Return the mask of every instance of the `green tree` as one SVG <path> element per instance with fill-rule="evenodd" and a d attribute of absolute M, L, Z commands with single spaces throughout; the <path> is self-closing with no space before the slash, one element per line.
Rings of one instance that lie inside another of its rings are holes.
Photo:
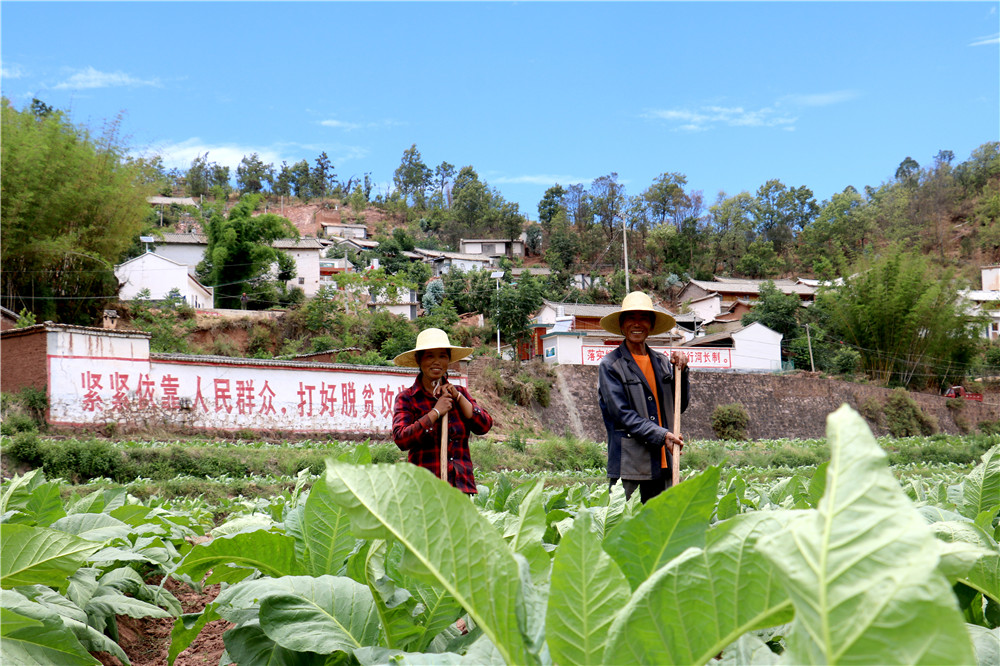
<path fill-rule="evenodd" d="M 314 196 L 313 177 L 307 160 L 303 159 L 293 165 L 289 170 L 290 178 L 290 184 L 295 196 L 306 203 Z"/>
<path fill-rule="evenodd" d="M 440 279 L 431 281 L 427 286 L 426 290 L 421 300 L 422 307 L 427 311 L 441 304 L 445 297 L 445 289 L 442 281 Z"/>
<path fill-rule="evenodd" d="M 593 182 L 590 189 L 590 199 L 592 203 L 594 215 L 604 231 L 608 242 L 613 238 L 617 230 L 621 228 L 627 200 L 624 186 L 618 182 L 618 173 L 612 172 L 611 174 L 597 178 Z"/>
<path fill-rule="evenodd" d="M 334 167 L 331 163 L 325 151 L 315 159 L 315 164 L 310 173 L 311 189 L 314 196 L 321 198 L 326 196 L 336 188 L 336 175 L 334 171 Z"/>
<path fill-rule="evenodd" d="M 244 156 L 237 168 L 236 175 L 237 186 L 242 194 L 258 194 L 264 191 L 265 187 L 269 187 L 273 180 L 273 166 L 264 164 L 255 151 L 249 156 Z"/>
<path fill-rule="evenodd" d="M 427 189 L 432 185 L 433 171 L 422 161 L 421 154 L 414 143 L 410 148 L 404 151 L 400 166 L 395 171 L 393 177 L 394 186 L 406 202 L 411 204 L 417 209 L 422 210 L 426 208 Z"/>
<path fill-rule="evenodd" d="M 758 300 L 754 304 L 752 310 L 743 316 L 741 320 L 742 325 L 746 326 L 754 322 L 758 322 L 783 335 L 785 342 L 789 342 L 799 335 L 798 330 L 798 315 L 802 307 L 801 299 L 794 293 L 786 294 L 779 290 L 772 281 L 765 281 L 760 288 Z"/>
<path fill-rule="evenodd" d="M 225 217 L 220 210 L 213 213 L 206 226 L 208 244 L 203 261 L 198 264 L 197 273 L 204 283 L 215 287 L 215 305 L 221 308 L 240 308 L 240 295 L 246 291 L 253 301 L 265 301 L 269 299 L 255 297 L 253 293 L 275 288 L 271 274 L 272 268 L 276 263 L 283 277 L 290 278 L 289 272 L 295 266 L 280 258 L 284 253 L 272 246 L 274 241 L 283 238 L 299 238 L 298 231 L 288 219 L 272 213 L 253 215 L 261 200 L 260 195 L 244 195 Z"/>
<path fill-rule="evenodd" d="M 545 254 L 546 261 L 553 271 L 570 271 L 575 265 L 580 253 L 580 245 L 579 236 L 571 229 L 564 210 L 559 210 L 552 219 L 548 247 Z"/>
<path fill-rule="evenodd" d="M 775 252 L 782 256 L 791 245 L 796 234 L 814 219 L 819 209 L 811 191 L 807 187 L 789 188 L 778 180 L 773 179 L 768 181 L 758 189 L 754 211 L 755 230 L 763 239 L 772 242 Z"/>
<path fill-rule="evenodd" d="M 445 161 L 435 168 L 433 185 L 436 195 L 440 195 L 440 199 L 444 207 L 450 207 L 451 203 L 451 189 L 449 185 L 455 179 L 455 166 Z"/>
<path fill-rule="evenodd" d="M 826 321 L 835 337 L 851 345 L 860 352 L 862 369 L 872 379 L 886 385 L 914 386 L 922 388 L 960 380 L 976 355 L 983 319 L 968 316 L 958 296 L 959 282 L 951 271 L 934 267 L 923 257 L 896 249 L 870 267 L 848 278 L 841 287 L 821 292 L 816 304 L 826 313 Z"/>
<path fill-rule="evenodd" d="M 824 203 L 816 219 L 805 227 L 800 235 L 799 259 L 816 274 L 826 278 L 831 278 L 844 272 L 859 258 L 867 242 L 871 241 L 870 219 L 858 213 L 865 200 L 854 188 L 849 186 L 842 192 L 834 194 L 829 201 Z M 823 274 L 820 267 L 829 266 L 827 270 L 830 274 Z"/>
<path fill-rule="evenodd" d="M 563 206 L 563 200 L 566 190 L 557 183 L 546 190 L 538 205 L 538 211 L 539 221 L 544 231 L 549 232 L 551 223 L 555 216 Z"/>
<path fill-rule="evenodd" d="M 42 321 L 92 325 L 109 303 L 117 299 L 118 285 L 112 266 L 122 260 L 140 232 L 149 208 L 145 198 L 155 192 L 156 175 L 148 170 L 148 164 L 124 159 L 129 150 L 118 134 L 118 122 L 111 122 L 103 134 L 94 138 L 85 128 L 74 126 L 64 113 L 47 106 L 17 110 L 3 97 L 0 169 L 3 202 L 0 210 L 3 304 L 14 312 L 26 309 Z"/>
<path fill-rule="evenodd" d="M 740 259 L 736 266 L 736 272 L 748 277 L 757 279 L 772 277 L 778 273 L 783 263 L 781 259 L 775 251 L 772 243 L 759 238 L 750 243 L 745 253 Z"/>
<path fill-rule="evenodd" d="M 727 273 L 736 271 L 738 263 L 746 252 L 748 247 L 755 237 L 753 229 L 753 211 L 755 204 L 753 197 L 747 192 L 728 197 L 721 193 L 716 204 L 710 207 L 709 225 L 713 238 L 713 250 L 714 258 L 712 270 Z"/>
<path fill-rule="evenodd" d="M 497 292 L 491 314 L 503 338 L 510 342 L 522 342 L 530 336 L 530 318 L 543 303 L 544 287 L 541 282 L 532 276 L 526 274 L 515 284 L 501 282 L 500 288 Z"/>
<path fill-rule="evenodd" d="M 680 173 L 660 173 L 649 188 L 642 194 L 642 198 L 647 202 L 652 219 L 661 225 L 668 220 L 673 220 L 679 231 L 681 220 L 677 215 L 678 212 L 683 211 L 689 202 L 688 197 L 683 188 L 686 183 L 686 176 Z"/>

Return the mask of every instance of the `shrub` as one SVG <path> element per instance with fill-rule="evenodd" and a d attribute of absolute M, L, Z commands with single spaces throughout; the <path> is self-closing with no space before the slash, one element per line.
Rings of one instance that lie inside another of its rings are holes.
<path fill-rule="evenodd" d="M 16 461 L 34 468 L 39 467 L 43 460 L 42 448 L 37 433 L 28 431 L 22 431 L 13 436 L 10 446 L 6 452 Z"/>
<path fill-rule="evenodd" d="M 979 422 L 977 427 L 983 434 L 990 435 L 995 435 L 1000 434 L 1000 420 L 985 420 Z"/>
<path fill-rule="evenodd" d="M 247 353 L 258 358 L 266 358 L 271 356 L 274 348 L 273 341 L 274 337 L 274 332 L 272 328 L 266 325 L 257 324 L 249 331 L 247 342 Z"/>
<path fill-rule="evenodd" d="M 885 416 L 882 404 L 874 396 L 869 396 L 862 401 L 859 410 L 863 417 L 868 420 L 871 424 L 876 425 L 883 428 L 885 424 Z"/>
<path fill-rule="evenodd" d="M 887 426 L 891 434 L 896 437 L 901 437 L 921 435 L 930 435 L 935 433 L 939 430 L 936 418 L 925 413 L 904 388 L 897 388 L 890 395 L 886 402 L 884 410 Z"/>
<path fill-rule="evenodd" d="M 102 440 L 79 440 L 72 439 L 58 443 L 54 443 L 43 450 L 42 465 L 46 476 L 67 478 L 79 483 L 98 477 L 106 477 L 119 481 L 130 480 L 130 473 L 123 467 L 123 455 L 109 443 Z"/>
<path fill-rule="evenodd" d="M 842 348 L 833 356 L 832 365 L 837 373 L 843 375 L 850 375 L 855 373 L 860 368 L 861 356 L 858 351 L 848 348 Z"/>
<path fill-rule="evenodd" d="M 739 403 L 715 406 L 711 418 L 711 426 L 717 438 L 725 440 L 747 440 L 746 431 L 749 419 L 745 408 Z"/>
<path fill-rule="evenodd" d="M 402 461 L 402 451 L 393 443 L 384 442 L 370 446 L 371 455 L 373 464 L 395 464 Z"/>
<path fill-rule="evenodd" d="M 2 423 L 0 423 L 0 434 L 5 435 L 12 435 L 27 432 L 37 432 L 38 427 L 34 419 L 30 416 L 22 412 L 11 412 L 6 415 Z"/>

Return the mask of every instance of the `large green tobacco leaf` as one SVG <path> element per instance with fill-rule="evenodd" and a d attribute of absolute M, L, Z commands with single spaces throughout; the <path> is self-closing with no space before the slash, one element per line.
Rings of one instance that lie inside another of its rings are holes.
<path fill-rule="evenodd" d="M 827 438 L 831 451 L 825 493 L 819 507 L 793 518 L 786 528 L 758 542 L 758 548 L 775 565 L 796 609 L 784 658 L 795 664 L 888 663 L 968 664 L 974 660 L 971 644 L 950 585 L 938 569 L 938 551 L 933 533 L 889 471 L 885 455 L 858 414 L 845 405 L 828 418 Z"/>
<path fill-rule="evenodd" d="M 510 550 L 524 556 L 529 562 L 533 578 L 538 581 L 548 573 L 551 560 L 543 545 L 543 537 L 547 526 L 543 500 L 544 479 L 539 479 L 533 483 L 523 484 L 529 488 L 518 506 L 516 515 L 511 515 L 504 529 L 504 538 L 509 539 Z"/>
<path fill-rule="evenodd" d="M 4 590 L 0 593 L 0 663 L 22 666 L 51 666 L 56 663 L 60 666 L 99 665 L 99 661 L 87 652 L 71 630 L 62 620 L 59 615 L 31 601 L 14 591 Z"/>
<path fill-rule="evenodd" d="M 981 548 L 985 554 L 977 558 L 974 564 L 958 576 L 958 580 L 1000 603 L 1000 548 L 990 535 L 971 522 L 957 521 L 934 522 L 930 527 L 938 538 L 950 544 L 970 544 Z"/>
<path fill-rule="evenodd" d="M 104 543 L 111 540 L 126 538 L 132 530 L 129 525 L 105 513 L 79 513 L 69 515 L 53 522 L 50 527 L 56 530 L 75 535 L 86 540 Z"/>
<path fill-rule="evenodd" d="M 358 648 L 377 644 L 380 622 L 372 595 L 368 587 L 345 577 L 323 576 L 314 579 L 310 594 L 272 594 L 261 600 L 259 616 L 260 626 L 269 637 L 281 646 L 294 651 L 327 654 L 337 651 L 351 652 Z"/>
<path fill-rule="evenodd" d="M 411 593 L 398 585 L 388 574 L 386 558 L 389 550 L 387 543 L 383 540 L 374 540 L 368 544 L 365 558 L 364 575 L 365 581 L 371 592 L 380 618 L 385 644 L 391 649 L 402 649 L 422 635 L 422 630 L 414 621 L 416 602 Z"/>
<path fill-rule="evenodd" d="M 553 563 L 546 620 L 546 639 L 553 662 L 559 664 L 597 664 L 603 661 L 608 630 L 617 612 L 629 600 L 630 588 L 619 567 L 601 547 L 601 539 L 594 526 L 590 510 L 581 510 L 572 527 L 562 538 Z"/>
<path fill-rule="evenodd" d="M 768 561 L 755 550 L 761 538 L 781 528 L 793 512 L 753 512 L 716 524 L 707 534 L 705 548 L 691 548 L 658 570 L 637 589 L 615 620 L 609 632 L 606 662 L 622 663 L 704 664 L 747 631 L 787 622 L 792 616 L 792 603 Z"/>
<path fill-rule="evenodd" d="M 265 634 L 258 623 L 254 622 L 227 631 L 223 636 L 227 652 L 234 663 L 240 666 L 324 666 L 327 662 L 327 655 L 302 653 L 287 649 L 277 644 Z"/>
<path fill-rule="evenodd" d="M 689 547 L 704 547 L 705 534 L 715 508 L 720 469 L 717 465 L 669 490 L 649 501 L 638 515 L 615 528 L 605 537 L 604 548 L 614 558 L 634 590 L 655 571 Z"/>
<path fill-rule="evenodd" d="M 954 498 L 959 510 L 965 517 L 975 520 L 980 513 L 984 511 L 994 510 L 1000 503 L 1000 446 L 995 446 L 983 455 L 982 462 L 970 472 L 961 485 L 961 494 Z"/>
<path fill-rule="evenodd" d="M 344 566 L 344 562 L 355 545 L 355 540 L 350 531 L 350 522 L 344 510 L 331 501 L 331 496 L 325 489 L 325 480 L 321 477 L 315 483 L 306 501 L 302 516 L 302 536 L 306 546 L 307 560 L 306 565 L 310 574 L 317 576 L 326 574 L 335 575 L 340 573 Z"/>
<path fill-rule="evenodd" d="M 395 539 L 406 548 L 402 565 L 407 572 L 427 579 L 447 590 L 495 644 L 509 664 L 523 664 L 536 661 L 537 657 L 530 653 L 518 625 L 519 606 L 522 602 L 518 567 L 506 543 L 466 496 L 417 466 L 409 465 L 367 467 L 328 462 L 326 480 L 328 489 L 336 503 L 348 510 L 355 534 L 364 538 Z"/>
<path fill-rule="evenodd" d="M 54 530 L 14 524 L 2 524 L 0 528 L 0 587 L 6 589 L 22 585 L 43 584 L 62 590 L 66 589 L 69 576 L 81 566 L 87 556 L 101 548 L 99 544 Z"/>
<path fill-rule="evenodd" d="M 293 538 L 285 535 L 257 530 L 214 539 L 210 542 L 195 547 L 186 555 L 174 575 L 189 575 L 195 580 L 201 580 L 209 569 L 214 570 L 208 582 L 232 582 L 240 580 L 251 574 L 254 569 L 267 576 L 277 577 L 302 573 L 296 559 Z"/>
<path fill-rule="evenodd" d="M 200 613 L 180 614 L 175 622 L 171 632 L 168 654 L 168 666 L 172 666 L 178 655 L 186 649 L 200 633 L 206 624 L 220 618 L 216 611 L 217 603 L 211 602 Z"/>

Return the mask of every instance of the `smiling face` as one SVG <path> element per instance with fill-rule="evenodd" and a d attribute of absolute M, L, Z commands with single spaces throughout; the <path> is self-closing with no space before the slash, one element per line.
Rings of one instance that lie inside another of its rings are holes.
<path fill-rule="evenodd" d="M 436 348 L 427 350 L 421 352 L 418 361 L 419 367 L 425 378 L 432 383 L 442 378 L 447 371 L 450 363 L 450 350 L 445 348 Z"/>
<path fill-rule="evenodd" d="M 630 311 L 622 315 L 621 320 L 621 329 L 626 341 L 632 345 L 642 345 L 649 335 L 652 327 L 653 317 L 650 313 L 642 311 Z"/>

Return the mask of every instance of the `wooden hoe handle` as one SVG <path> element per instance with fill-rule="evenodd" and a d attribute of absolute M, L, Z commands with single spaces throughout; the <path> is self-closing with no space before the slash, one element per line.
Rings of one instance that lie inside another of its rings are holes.
<path fill-rule="evenodd" d="M 440 478 L 447 483 L 448 481 L 448 422 L 449 414 L 446 412 L 442 417 L 440 421 L 441 425 L 440 463 Z"/>
<path fill-rule="evenodd" d="M 681 374 L 675 366 L 674 370 L 675 380 L 674 385 L 674 406 L 673 433 L 678 436 L 680 435 L 681 410 L 681 400 L 680 396 L 681 388 Z M 676 487 L 680 482 L 679 466 L 680 450 L 677 444 L 671 444 L 671 450 L 672 462 L 671 466 L 672 474 L 672 487 Z"/>

